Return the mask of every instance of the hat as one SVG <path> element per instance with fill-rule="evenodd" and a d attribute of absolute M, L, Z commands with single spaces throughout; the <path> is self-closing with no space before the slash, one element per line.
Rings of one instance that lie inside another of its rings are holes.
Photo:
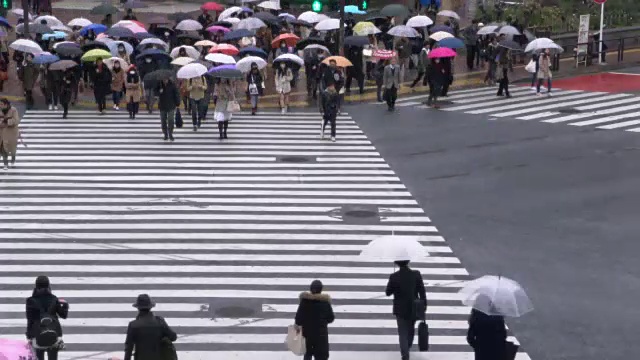
<path fill-rule="evenodd" d="M 139 310 L 149 310 L 156 306 L 154 302 L 153 302 L 148 294 L 139 294 L 136 301 L 137 302 L 131 305 Z"/>
<path fill-rule="evenodd" d="M 48 277 L 43 275 L 39 276 L 38 276 L 35 282 L 35 287 L 38 288 L 49 288 L 50 286 L 50 282 Z"/>

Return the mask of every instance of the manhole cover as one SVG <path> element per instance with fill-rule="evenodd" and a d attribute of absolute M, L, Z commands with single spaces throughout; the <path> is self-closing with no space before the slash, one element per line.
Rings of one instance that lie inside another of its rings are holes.
<path fill-rule="evenodd" d="M 302 156 L 283 156 L 285 157 L 281 157 L 278 159 L 280 162 L 289 163 L 305 163 L 312 162 L 314 158 Z"/>
<path fill-rule="evenodd" d="M 255 309 L 250 308 L 246 307 L 236 306 L 228 306 L 222 307 L 214 310 L 215 317 L 230 318 L 237 318 L 250 317 L 254 316 L 256 312 Z"/>
<path fill-rule="evenodd" d="M 569 114 L 577 114 L 582 113 L 582 111 L 578 109 L 574 108 L 562 108 L 558 110 L 560 113 Z"/>
<path fill-rule="evenodd" d="M 365 218 L 374 217 L 378 215 L 379 214 L 375 211 L 365 210 L 349 210 L 344 213 L 344 217 L 345 216 L 360 218 Z"/>

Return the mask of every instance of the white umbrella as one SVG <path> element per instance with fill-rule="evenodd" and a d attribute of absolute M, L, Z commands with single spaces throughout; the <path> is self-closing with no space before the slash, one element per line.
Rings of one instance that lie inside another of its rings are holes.
<path fill-rule="evenodd" d="M 53 16 L 49 15 L 44 15 L 36 18 L 33 22 L 41 24 L 43 20 L 47 26 L 51 27 L 58 25 L 56 26 L 64 26 L 64 24 L 57 18 Z"/>
<path fill-rule="evenodd" d="M 214 42 L 209 40 L 200 40 L 194 44 L 194 46 L 205 47 L 212 47 L 218 45 Z"/>
<path fill-rule="evenodd" d="M 397 25 L 390 29 L 387 33 L 390 35 L 398 37 L 405 37 L 409 38 L 420 37 L 420 35 L 414 28 L 404 25 Z"/>
<path fill-rule="evenodd" d="M 193 47 L 191 46 L 186 45 L 182 45 L 173 49 L 170 54 L 170 57 L 174 59 L 178 57 L 179 55 L 179 51 L 184 48 L 188 56 L 195 59 L 198 59 L 200 55 L 200 52 Z"/>
<path fill-rule="evenodd" d="M 203 26 L 197 21 L 189 19 L 186 19 L 177 24 L 176 28 L 177 30 L 186 31 L 198 31 L 203 29 Z"/>
<path fill-rule="evenodd" d="M 408 260 L 413 261 L 420 261 L 429 256 L 424 246 L 419 242 L 417 237 L 407 236 L 395 236 L 391 235 L 378 238 L 372 241 L 364 247 L 359 256 L 365 260 L 385 262 L 404 261 Z"/>
<path fill-rule="evenodd" d="M 231 23 L 234 28 L 241 20 L 239 18 L 235 17 L 230 17 L 223 20 L 223 21 Z"/>
<path fill-rule="evenodd" d="M 128 20 L 122 20 L 112 25 L 112 27 L 122 27 L 127 28 L 136 27 L 140 27 L 140 25 Z"/>
<path fill-rule="evenodd" d="M 494 34 L 496 31 L 500 26 L 498 25 L 487 25 L 483 27 L 477 32 L 477 35 L 485 35 Z"/>
<path fill-rule="evenodd" d="M 55 50 L 58 46 L 68 44 L 74 44 L 72 45 L 77 46 L 79 45 L 75 42 L 71 41 L 60 41 L 62 42 L 57 42 L 53 44 L 53 49 Z"/>
<path fill-rule="evenodd" d="M 92 24 L 93 23 L 89 20 L 85 18 L 76 18 L 72 20 L 67 24 L 67 25 L 71 27 L 75 27 L 76 26 L 80 27 L 84 27 Z"/>
<path fill-rule="evenodd" d="M 171 62 L 172 65 L 183 66 L 184 66 L 191 63 L 195 61 L 195 59 L 188 57 L 179 57 L 177 58 Z"/>
<path fill-rule="evenodd" d="M 433 22 L 429 17 L 422 15 L 417 15 L 419 16 L 414 16 L 409 19 L 406 24 L 408 26 L 414 28 L 419 28 L 429 26 L 433 24 Z"/>
<path fill-rule="evenodd" d="M 439 16 L 449 17 L 454 18 L 458 20 L 460 19 L 460 17 L 456 12 L 449 10 L 443 10 L 437 13 L 438 17 Z"/>
<path fill-rule="evenodd" d="M 19 39 L 12 42 L 9 46 L 10 48 L 21 52 L 30 53 L 35 55 L 43 51 L 39 45 L 32 40 L 24 39 Z"/>
<path fill-rule="evenodd" d="M 357 32 L 354 31 L 356 35 L 361 36 L 365 36 L 378 34 L 382 32 L 381 30 L 374 26 L 373 27 L 369 26 L 367 27 L 359 28 Z"/>
<path fill-rule="evenodd" d="M 430 37 L 430 38 L 436 41 L 440 41 L 446 38 L 451 38 L 455 37 L 451 34 L 447 32 L 443 31 L 439 31 L 435 33 L 433 33 Z"/>
<path fill-rule="evenodd" d="M 296 20 L 296 17 L 293 15 L 289 13 L 281 13 L 277 15 L 279 16 L 277 17 L 282 18 L 286 21 L 291 21 Z"/>
<path fill-rule="evenodd" d="M 328 54 L 330 54 L 330 53 L 329 49 L 325 46 L 318 44 L 313 44 L 306 46 L 303 50 L 303 51 L 312 50 L 322 50 Z"/>
<path fill-rule="evenodd" d="M 169 50 L 169 46 L 167 43 L 160 39 L 156 38 L 148 38 L 142 40 L 139 45 L 146 45 L 150 44 L 163 46 L 167 52 Z"/>
<path fill-rule="evenodd" d="M 10 11 L 20 18 L 24 18 L 24 13 L 23 9 L 14 9 Z M 33 20 L 33 15 L 29 13 L 28 12 L 28 17 L 30 21 Z"/>
<path fill-rule="evenodd" d="M 275 62 L 273 63 L 280 61 L 289 61 L 294 62 L 301 66 L 305 65 L 304 64 L 304 60 L 298 56 L 294 54 L 282 54 L 272 61 Z"/>
<path fill-rule="evenodd" d="M 104 42 L 106 43 L 110 50 L 113 55 L 116 56 L 118 55 L 118 48 L 120 45 L 124 46 L 127 55 L 131 55 L 134 49 L 133 49 L 132 45 L 127 42 L 121 41 L 108 41 Z"/>
<path fill-rule="evenodd" d="M 232 56 L 220 53 L 212 53 L 205 56 L 205 60 L 220 64 L 236 64 L 235 60 Z"/>
<path fill-rule="evenodd" d="M 321 21 L 316 24 L 315 29 L 319 31 L 324 31 L 335 30 L 340 28 L 340 20 L 338 19 L 329 18 Z"/>
<path fill-rule="evenodd" d="M 502 26 L 498 29 L 496 30 L 498 34 L 513 35 L 519 35 L 521 34 L 515 27 L 507 25 L 508 26 Z"/>
<path fill-rule="evenodd" d="M 130 65 L 123 59 L 118 57 L 110 57 L 112 58 L 104 59 L 103 61 L 111 71 L 113 68 L 113 66 L 116 61 L 120 63 L 120 68 L 124 70 L 128 69 Z"/>
<path fill-rule="evenodd" d="M 327 15 L 316 13 L 312 11 L 307 11 L 305 12 L 304 12 L 298 16 L 298 20 L 304 21 L 313 24 L 318 23 L 323 20 L 325 20 L 329 18 Z"/>
<path fill-rule="evenodd" d="M 279 5 L 274 1 L 272 1 L 266 0 L 268 1 L 264 1 L 256 5 L 259 7 L 270 10 L 279 10 L 281 9 Z"/>
<path fill-rule="evenodd" d="M 557 44 L 552 40 L 548 38 L 539 38 L 532 41 L 526 46 L 525 51 L 526 52 L 538 51 L 546 49 L 553 49 L 557 52 L 562 52 L 565 50 Z"/>
<path fill-rule="evenodd" d="M 239 21 L 235 27 L 237 29 L 246 29 L 251 31 L 259 29 L 267 26 L 261 19 L 253 17 L 250 17 Z"/>
<path fill-rule="evenodd" d="M 180 79 L 189 79 L 198 77 L 202 76 L 207 73 L 208 70 L 207 67 L 199 63 L 191 63 L 186 65 L 179 69 L 176 76 Z"/>
<path fill-rule="evenodd" d="M 252 63 L 256 63 L 259 69 L 263 69 L 267 66 L 267 62 L 263 59 L 259 57 L 255 56 L 247 56 L 237 62 L 236 67 L 239 70 L 245 73 L 248 73 L 251 69 L 251 67 Z"/>
<path fill-rule="evenodd" d="M 459 291 L 464 305 L 470 306 L 488 315 L 494 315 L 514 317 L 518 317 L 533 310 L 533 306 L 525 291 L 516 281 L 500 276 L 492 276 L 488 275 L 469 282 Z"/>
<path fill-rule="evenodd" d="M 242 8 L 237 6 L 232 6 L 222 11 L 218 17 L 218 21 L 221 21 L 227 18 L 231 17 L 237 13 L 242 11 Z"/>

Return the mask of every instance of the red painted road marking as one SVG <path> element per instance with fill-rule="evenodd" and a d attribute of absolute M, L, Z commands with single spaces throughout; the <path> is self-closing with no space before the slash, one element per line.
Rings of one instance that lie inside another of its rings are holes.
<path fill-rule="evenodd" d="M 553 86 L 565 90 L 598 91 L 616 93 L 632 91 L 640 91 L 640 78 L 635 74 L 611 73 L 601 73 L 599 74 L 587 75 L 553 81 Z"/>

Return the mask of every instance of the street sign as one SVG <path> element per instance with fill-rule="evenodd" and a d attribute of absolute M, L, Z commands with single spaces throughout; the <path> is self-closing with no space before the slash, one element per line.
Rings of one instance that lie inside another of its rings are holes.
<path fill-rule="evenodd" d="M 595 3 L 600 4 L 604 4 L 607 0 L 594 0 Z"/>
<path fill-rule="evenodd" d="M 580 18 L 578 37 L 578 43 L 577 50 L 578 54 L 586 54 L 588 45 L 589 37 L 589 25 L 590 15 L 581 15 Z"/>

